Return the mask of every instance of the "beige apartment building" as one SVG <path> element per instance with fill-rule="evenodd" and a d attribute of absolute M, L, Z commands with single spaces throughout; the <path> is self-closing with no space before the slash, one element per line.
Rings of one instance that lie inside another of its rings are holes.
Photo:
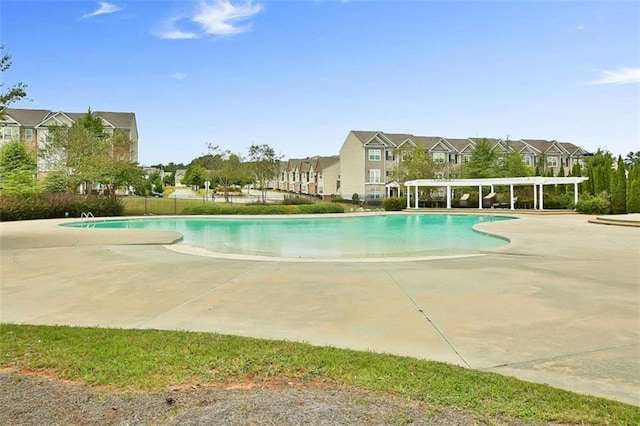
<path fill-rule="evenodd" d="M 15 139 L 23 140 L 37 153 L 51 137 L 50 129 L 54 127 L 65 126 L 69 127 L 82 118 L 86 113 L 67 112 L 38 109 L 24 109 L 8 108 L 3 112 L 4 116 L 0 123 L 0 145 Z M 132 142 L 130 157 L 131 162 L 138 162 L 138 134 L 135 113 L 126 112 L 92 111 L 95 115 L 101 118 L 104 132 L 109 133 L 119 131 L 127 134 Z M 38 175 L 40 176 L 48 171 L 48 165 L 39 157 L 38 164 Z"/>
<path fill-rule="evenodd" d="M 315 196 L 324 199 L 330 199 L 332 195 L 338 194 L 340 178 L 340 158 L 337 156 L 315 156 L 302 159 L 290 159 L 285 163 L 283 163 L 277 180 L 273 187 L 283 191 L 304 195 Z"/>
<path fill-rule="evenodd" d="M 393 134 L 376 131 L 350 131 L 340 150 L 339 194 L 344 198 L 351 199 L 354 193 L 361 199 L 381 199 L 387 196 L 403 195 L 403 187 L 395 180 L 394 173 L 397 166 L 416 147 L 421 146 L 430 154 L 435 162 L 443 165 L 440 178 L 454 178 L 459 177 L 460 166 L 470 159 L 474 149 L 480 138 L 448 138 L 436 136 L 417 136 L 410 134 Z M 590 154 L 572 143 L 534 139 L 509 140 L 492 138 L 484 138 L 500 155 L 515 151 L 522 155 L 525 163 L 533 168 L 544 163 L 546 170 L 551 169 L 556 176 L 562 167 L 567 174 L 576 163 L 583 165 L 584 157 Z"/>

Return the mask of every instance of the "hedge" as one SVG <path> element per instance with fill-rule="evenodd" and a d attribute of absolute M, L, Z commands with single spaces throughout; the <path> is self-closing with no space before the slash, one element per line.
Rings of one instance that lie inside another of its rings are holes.
<path fill-rule="evenodd" d="M 8 221 L 42 219 L 73 217 L 80 217 L 83 212 L 91 212 L 95 217 L 114 216 L 122 216 L 125 206 L 118 200 L 110 197 L 63 194 L 47 194 L 27 195 L 7 194 L 0 196 L 0 221 Z"/>
<path fill-rule="evenodd" d="M 191 206 L 183 209 L 182 214 L 187 215 L 276 215 L 301 214 L 344 213 L 344 209 L 341 205 L 333 203 L 324 203 L 293 205 L 236 205 L 216 204 L 212 203 L 203 205 Z"/>

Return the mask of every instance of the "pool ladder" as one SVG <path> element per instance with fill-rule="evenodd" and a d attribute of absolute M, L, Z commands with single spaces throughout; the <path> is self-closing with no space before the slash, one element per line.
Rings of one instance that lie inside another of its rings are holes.
<path fill-rule="evenodd" d="M 93 219 L 95 219 L 93 214 L 91 213 L 93 212 L 82 212 L 80 217 L 82 222 L 84 222 L 86 223 L 86 227 L 92 227 L 95 225 L 90 221 Z"/>

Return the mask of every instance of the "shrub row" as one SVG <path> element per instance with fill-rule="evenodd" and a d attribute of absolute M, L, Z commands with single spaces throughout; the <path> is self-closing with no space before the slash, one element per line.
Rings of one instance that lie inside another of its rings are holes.
<path fill-rule="evenodd" d="M 0 221 L 7 221 L 72 217 L 80 217 L 83 212 L 90 212 L 96 217 L 103 216 L 119 216 L 123 214 L 124 206 L 119 200 L 108 197 L 74 195 L 68 194 L 43 194 L 27 195 L 8 194 L 0 196 Z"/>
<path fill-rule="evenodd" d="M 607 214 L 611 212 L 611 205 L 610 196 L 607 192 L 603 192 L 594 196 L 586 194 L 581 196 L 576 206 L 576 210 L 581 213 L 588 214 Z M 545 205 L 546 208 L 546 202 Z"/>
<path fill-rule="evenodd" d="M 293 205 L 237 205 L 215 204 L 213 203 L 186 207 L 181 214 L 190 215 L 276 215 L 299 214 L 344 213 L 344 208 L 340 205 L 333 203 L 324 203 Z"/>

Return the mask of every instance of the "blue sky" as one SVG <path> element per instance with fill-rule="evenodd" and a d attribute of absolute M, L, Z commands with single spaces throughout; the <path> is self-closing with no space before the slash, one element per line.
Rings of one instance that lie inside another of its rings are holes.
<path fill-rule="evenodd" d="M 3 74 L 3 83 L 25 82 L 30 99 L 11 106 L 80 112 L 88 109 L 136 112 L 139 132 L 139 158 L 141 165 L 189 161 L 205 152 L 207 142 L 245 155 L 251 143 L 268 143 L 286 158 L 337 154 L 349 130 L 373 130 L 429 136 L 553 139 L 571 142 L 593 151 L 601 147 L 617 154 L 640 150 L 640 3 L 631 1 L 450 1 L 351 1 L 315 0 L 277 1 L 212 0 L 154 1 L 55 1 L 3 0 L 0 6 L 0 42 L 13 59 L 13 67 Z"/>

